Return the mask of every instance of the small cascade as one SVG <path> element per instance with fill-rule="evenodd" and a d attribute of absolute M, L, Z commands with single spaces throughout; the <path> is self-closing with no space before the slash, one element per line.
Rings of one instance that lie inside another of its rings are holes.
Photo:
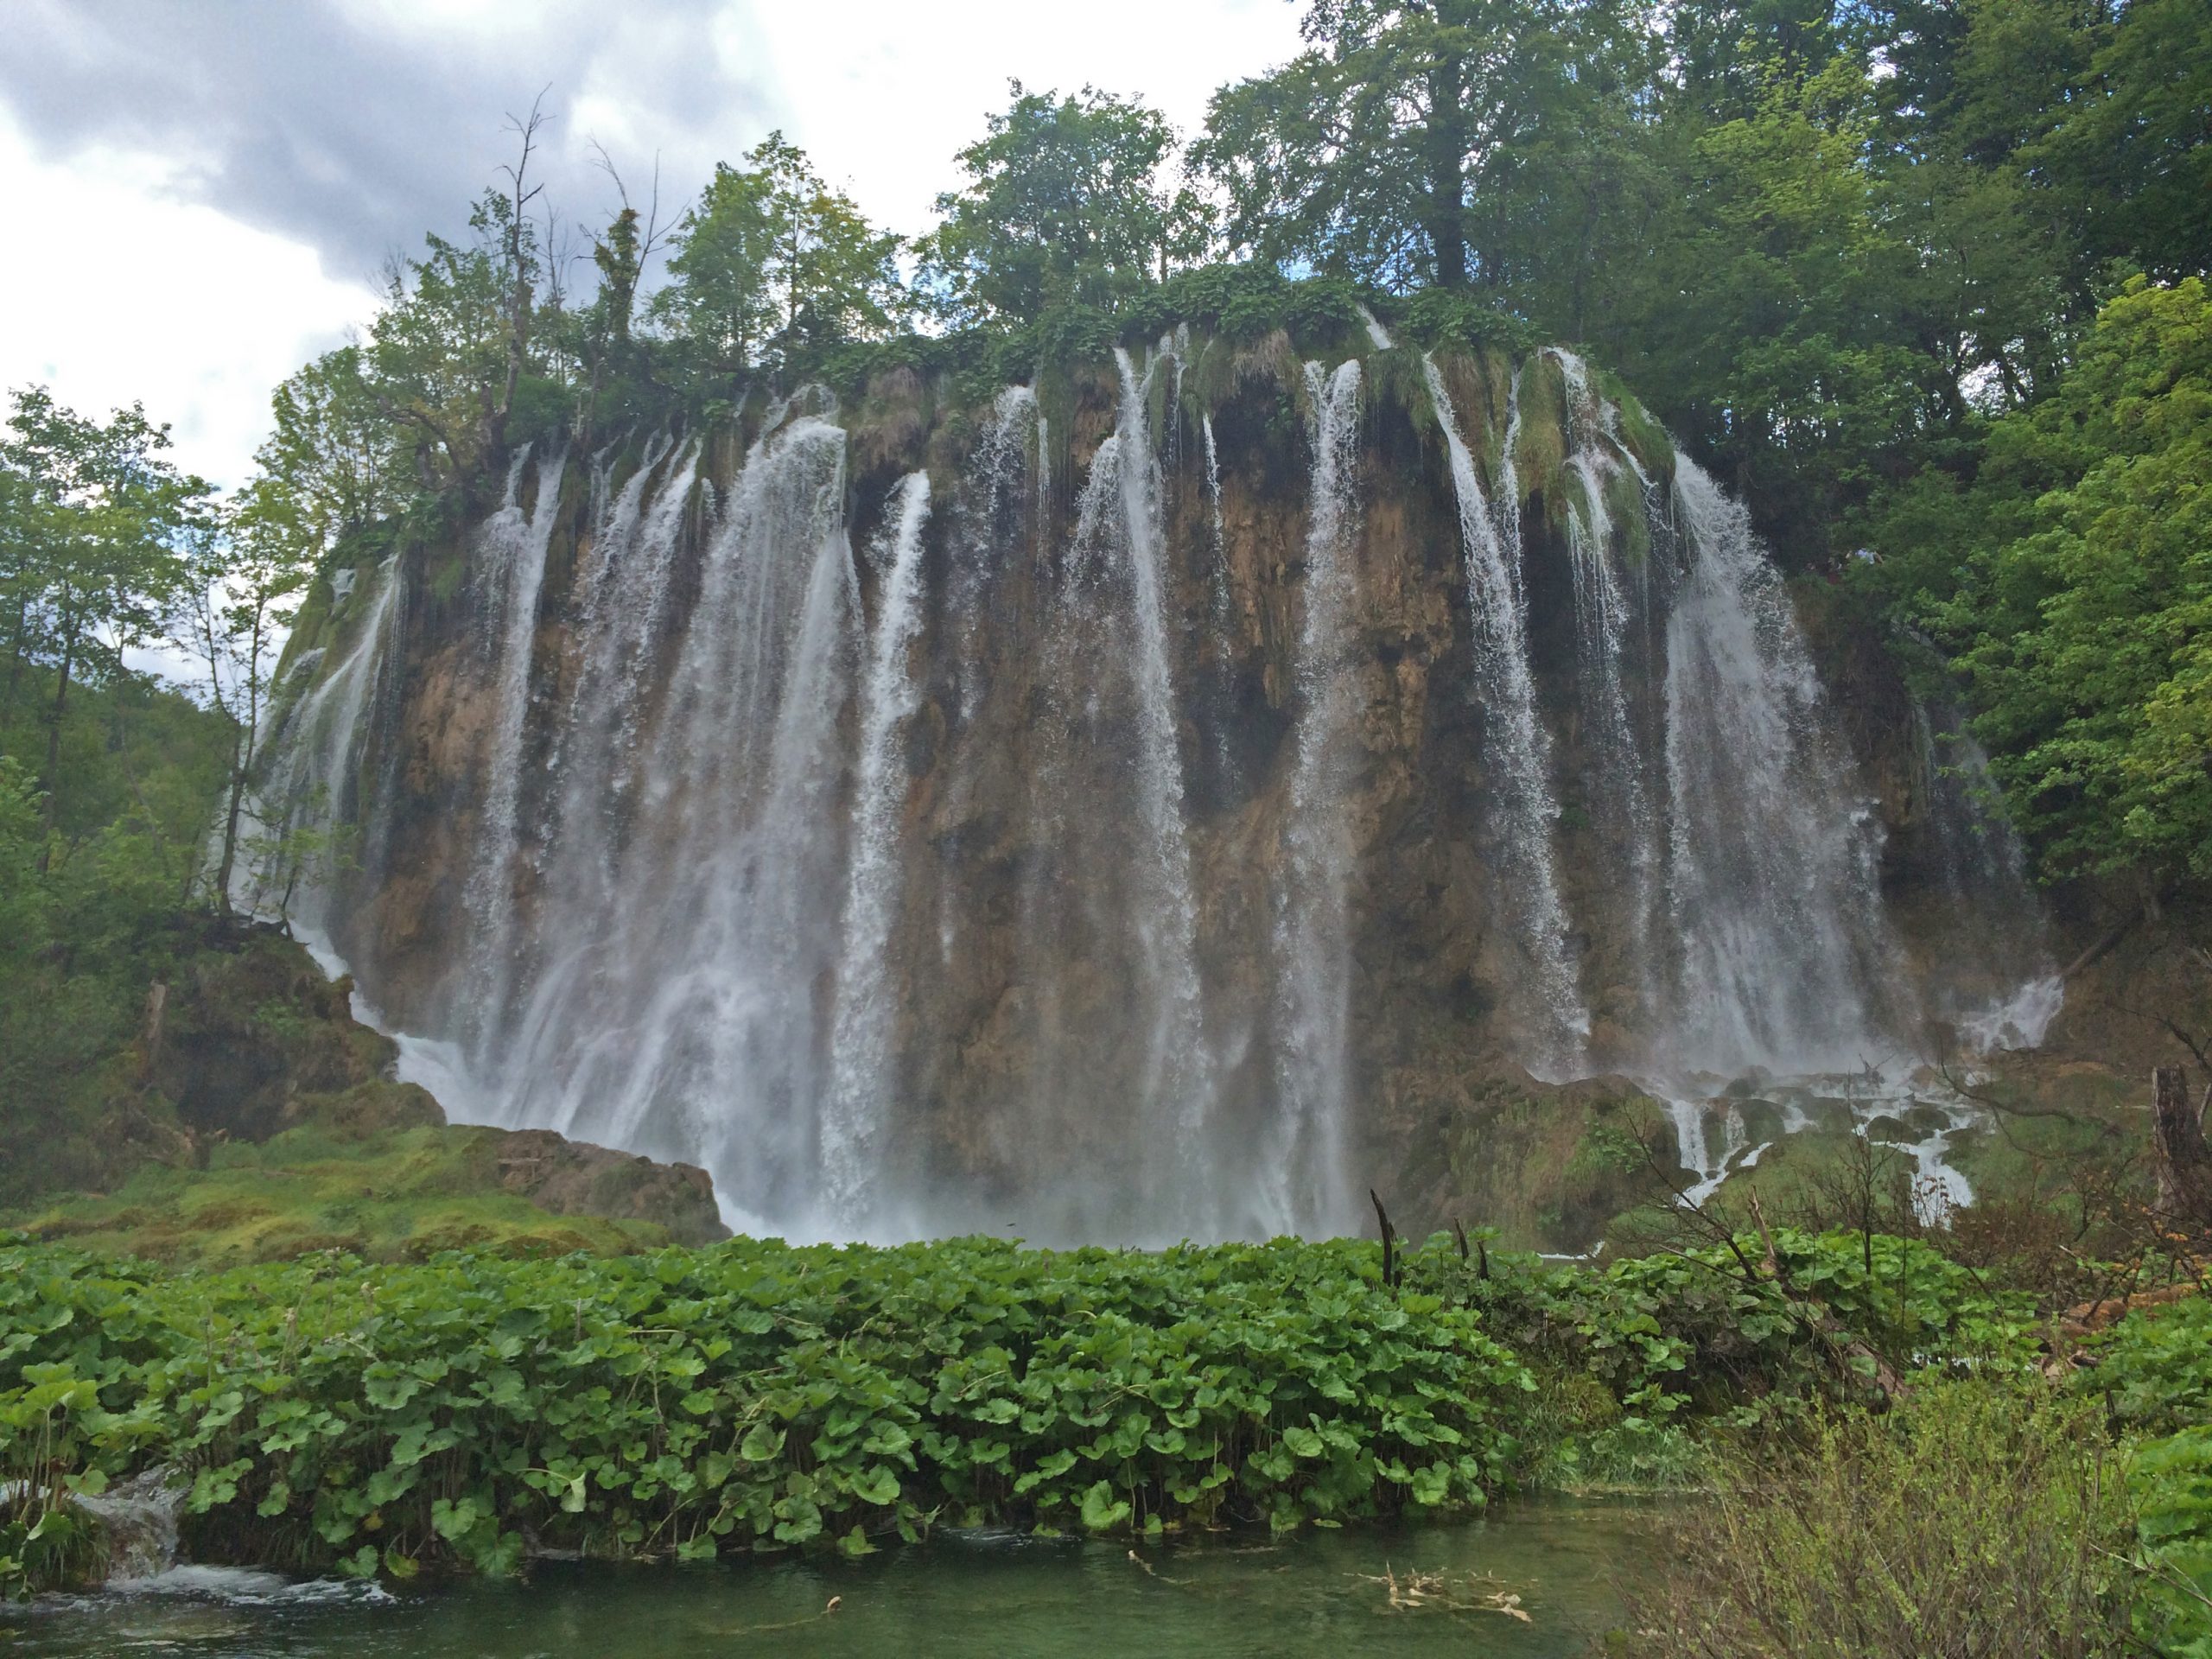
<path fill-rule="evenodd" d="M 1014 385 L 1001 391 L 969 462 L 957 516 L 947 607 L 957 632 L 960 715 L 963 721 L 973 720 L 983 693 L 976 632 L 1002 549 L 1028 529 L 1033 518 L 1020 488 L 1033 456 L 1040 478 L 1046 463 L 1046 428 L 1031 387 Z M 1041 483 L 1034 507 L 1040 515 L 1045 502 Z"/>
<path fill-rule="evenodd" d="M 1554 867 L 1552 838 L 1557 809 L 1549 787 L 1549 741 L 1537 716 L 1529 654 L 1524 604 L 1507 549 L 1500 541 L 1446 385 L 1432 356 L 1423 353 L 1423 375 L 1449 454 L 1459 518 L 1478 688 L 1486 710 L 1486 750 L 1493 769 L 1492 792 L 1499 802 L 1503 892 L 1516 909 L 1517 935 L 1527 955 L 1534 1005 L 1528 1012 L 1528 1065 L 1539 1076 L 1558 1078 L 1575 1074 L 1591 1026 L 1567 949 L 1567 923 Z"/>
<path fill-rule="evenodd" d="M 893 1050 L 896 1020 L 887 957 L 900 889 L 899 820 L 906 781 L 896 745 L 903 725 L 918 707 L 919 690 L 908 661 L 921 622 L 921 539 L 931 510 L 928 473 L 918 470 L 901 481 L 887 530 L 874 550 L 874 562 L 883 573 L 879 612 L 862 684 L 858 766 L 854 793 L 853 835 L 831 1052 L 831 1078 L 822 1124 L 824 1198 L 830 1213 L 849 1226 L 864 1223 L 871 1155 L 880 1139 L 893 1082 Z"/>
<path fill-rule="evenodd" d="M 160 1578 L 176 1566 L 179 1543 L 179 1519 L 191 1484 L 173 1469 L 159 1465 L 118 1482 L 98 1495 L 79 1495 L 69 1501 L 98 1525 L 107 1563 L 106 1581 L 111 1587 L 127 1587 Z"/>
<path fill-rule="evenodd" d="M 254 822 L 242 826 L 242 840 L 264 844 L 240 859 L 232 875 L 232 901 L 249 912 L 289 912 L 296 928 L 327 951 L 333 884 L 301 850 L 283 844 L 298 832 L 350 825 L 358 832 L 373 822 L 379 791 L 361 788 L 372 727 L 369 716 L 385 688 L 403 606 L 404 582 L 395 556 L 378 567 L 370 596 L 356 597 L 353 583 L 335 602 L 352 614 L 339 620 L 346 641 L 340 658 L 274 728 L 267 748 L 271 758 Z"/>
<path fill-rule="evenodd" d="M 513 865 L 518 849 L 524 747 L 541 592 L 566 457 L 557 451 L 539 465 L 531 512 L 525 516 L 518 501 L 519 480 L 531 453 L 525 445 L 511 465 L 503 505 L 479 531 L 474 545 L 493 655 L 489 667 L 494 715 L 486 763 L 481 813 L 465 897 L 473 923 L 474 945 L 467 1006 L 474 1020 L 504 1003 L 514 942 Z"/>
<path fill-rule="evenodd" d="M 1964 1047 L 1977 1055 L 2037 1046 L 2063 1004 L 2064 988 L 2053 958 L 2047 919 L 2029 881 L 2024 850 L 2001 810 L 1986 754 L 1954 709 L 1914 699 L 1916 775 L 1914 781 L 1939 864 L 1944 903 L 1943 971 L 1932 1011 L 1954 1027 Z"/>
<path fill-rule="evenodd" d="M 592 491 L 595 505 L 592 564 L 584 577 L 576 623 L 580 641 L 575 686 L 554 734 L 548 764 L 552 798 L 536 864 L 559 905 L 579 910 L 610 902 L 623 815 L 617 802 L 631 791 L 639 700 L 649 683 L 650 658 L 669 590 L 675 526 L 697 467 L 697 447 L 688 446 L 657 492 L 647 494 L 669 453 L 665 442 L 657 440 L 619 491 L 611 493 L 605 468 L 595 467 Z M 484 1028 L 480 1058 L 487 1058 L 518 1011 L 512 989 L 494 1012 L 499 1023 Z M 503 967 L 503 974 L 528 976 L 549 941 L 541 926 L 535 957 Z"/>
<path fill-rule="evenodd" d="M 1225 666 L 1231 661 L 1232 596 L 1223 513 L 1218 454 L 1211 413 L 1201 416 L 1205 486 L 1209 510 L 1211 570 L 1212 574 L 1211 604 L 1214 655 L 1217 664 Z"/>
<path fill-rule="evenodd" d="M 1895 963 L 1875 874 L 1880 830 L 1825 715 L 1822 695 L 1777 575 L 1754 537 L 1746 513 L 1686 455 L 1678 457 L 1675 490 L 1694 556 L 1668 624 L 1667 746 L 1675 931 L 1684 952 L 1669 1057 L 1675 1065 L 1727 1074 L 1756 1065 L 1784 1073 L 1854 1071 L 1891 1055 L 1872 989 L 1891 976 Z"/>
<path fill-rule="evenodd" d="M 1507 583 L 1516 607 L 1526 606 L 1522 583 L 1521 561 L 1525 555 L 1522 518 L 1523 485 L 1519 471 L 1518 458 L 1523 428 L 1521 393 L 1524 368 L 1516 367 L 1510 383 L 1506 427 L 1499 449 L 1493 493 L 1496 537 L 1500 547 L 1510 550 L 1513 556 L 1506 562 Z"/>
<path fill-rule="evenodd" d="M 1608 482 L 1620 469 L 1625 451 L 1612 440 L 1611 411 L 1591 384 L 1586 364 L 1573 353 L 1555 349 L 1548 353 L 1560 369 L 1567 407 L 1565 467 L 1578 487 L 1569 494 L 1567 516 L 1580 660 L 1577 685 L 1592 753 L 1586 760 L 1584 785 L 1608 847 L 1625 874 L 1614 899 L 1628 912 L 1630 945 L 1643 977 L 1642 998 L 1648 1011 L 1656 997 L 1655 975 L 1661 956 L 1656 933 L 1660 855 L 1656 817 L 1650 809 L 1643 779 L 1644 756 L 1630 721 L 1624 674 L 1630 607 L 1614 570 L 1615 528 L 1606 494 Z"/>
<path fill-rule="evenodd" d="M 1317 362 L 1306 365 L 1313 452 L 1297 674 L 1300 709 L 1286 820 L 1283 874 L 1276 897 L 1274 941 L 1281 999 L 1276 1138 L 1263 1165 L 1269 1231 L 1341 1228 L 1351 1219 L 1353 1197 L 1344 1163 L 1346 1122 L 1351 1105 L 1351 885 L 1355 857 L 1345 804 L 1355 779 L 1358 691 L 1355 643 L 1353 556 L 1359 529 L 1356 470 L 1360 363 L 1353 358 L 1327 374 Z"/>

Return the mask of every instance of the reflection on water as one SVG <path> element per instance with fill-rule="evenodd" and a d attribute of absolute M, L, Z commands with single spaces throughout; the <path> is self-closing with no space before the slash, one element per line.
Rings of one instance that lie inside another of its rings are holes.
<path fill-rule="evenodd" d="M 1623 1619 L 1621 1592 L 1656 1574 L 1664 1551 L 1662 1506 L 1618 1502 L 1548 1500 L 1502 1505 L 1485 1520 L 1416 1529 L 1368 1527 L 1274 1543 L 1262 1534 L 1132 1551 L 1126 1543 L 1037 1539 L 999 1531 L 939 1536 L 924 1548 L 889 1549 L 863 1562 L 741 1560 L 695 1567 L 538 1564 L 522 1584 L 456 1583 L 431 1590 L 333 1594 L 316 1586 L 276 1593 L 268 1576 L 240 1574 L 235 1595 L 223 1573 L 200 1568 L 173 1586 L 0 1611 L 0 1648 L 42 1659 L 138 1653 L 365 1659 L 534 1659 L 537 1656 L 1249 1656 L 1450 1655 L 1458 1659 L 1557 1659 L 1582 1655 Z"/>

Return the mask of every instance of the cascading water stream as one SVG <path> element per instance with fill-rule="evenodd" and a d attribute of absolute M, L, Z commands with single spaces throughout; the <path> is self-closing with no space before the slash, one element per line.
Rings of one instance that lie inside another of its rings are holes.
<path fill-rule="evenodd" d="M 1211 606 L 1214 654 L 1217 665 L 1226 665 L 1231 658 L 1230 631 L 1232 599 L 1223 512 L 1218 453 L 1211 413 L 1201 416 L 1205 485 L 1211 535 Z"/>
<path fill-rule="evenodd" d="M 1579 1066 L 1590 1026 L 1567 946 L 1567 926 L 1554 862 L 1552 835 L 1558 811 L 1549 787 L 1549 744 L 1536 712 L 1523 605 L 1507 549 L 1501 544 L 1445 383 L 1432 355 L 1422 354 L 1424 379 L 1446 440 L 1455 490 L 1472 627 L 1478 689 L 1487 711 L 1485 729 L 1501 830 L 1503 891 L 1517 911 L 1519 937 L 1528 957 L 1535 1004 L 1529 1012 L 1529 1064 L 1540 1077 L 1571 1076 Z"/>
<path fill-rule="evenodd" d="M 1967 1050 L 1977 1055 L 2037 1046 L 2064 1002 L 2064 986 L 2051 954 L 2049 928 L 2042 907 L 2031 899 L 2025 851 L 2000 809 L 1986 753 L 1952 709 L 1935 710 L 1916 697 L 1912 704 L 1917 770 L 1915 784 L 1940 866 L 1947 915 L 1946 955 L 1954 965 L 1967 969 L 1966 985 L 1954 981 L 1935 1011 L 1952 1023 Z"/>
<path fill-rule="evenodd" d="M 1358 691 L 1355 661 L 1353 556 L 1358 529 L 1356 472 L 1360 362 L 1351 358 L 1327 374 L 1317 362 L 1306 365 L 1313 452 L 1297 677 L 1300 706 L 1284 830 L 1284 872 L 1275 899 L 1274 944 L 1280 992 L 1275 1139 L 1261 1172 L 1269 1230 L 1334 1229 L 1349 1224 L 1353 1202 L 1344 1154 L 1350 1105 L 1352 841 L 1344 806 L 1354 780 Z"/>
<path fill-rule="evenodd" d="M 875 561 L 883 572 L 879 612 L 862 685 L 859 754 L 854 798 L 852 844 L 831 1049 L 831 1075 L 823 1118 L 823 1197 L 830 1214 L 849 1227 L 863 1224 L 870 1195 L 870 1157 L 879 1146 L 891 1103 L 895 1019 L 887 957 L 899 894 L 899 815 L 906 782 L 896 745 L 902 727 L 918 707 L 920 690 L 908 662 L 921 623 L 921 541 L 931 512 L 931 485 L 927 473 L 917 471 L 903 480 Z"/>
<path fill-rule="evenodd" d="M 1677 456 L 1676 495 L 1694 555 L 1669 620 L 1666 698 L 1674 919 L 1683 954 L 1669 1053 L 1662 1064 L 1730 1075 L 1755 1065 L 1785 1073 L 1853 1071 L 1891 1056 L 1871 993 L 1895 967 L 1874 870 L 1880 835 L 1870 803 L 1857 789 L 1823 711 L 1823 697 L 1777 575 L 1758 543 L 1744 508 L 1728 499 L 1687 454 Z"/>
<path fill-rule="evenodd" d="M 511 467 L 505 501 L 476 537 L 475 552 L 482 561 L 495 655 L 490 666 L 494 709 L 480 822 L 464 901 L 472 915 L 474 946 L 466 1005 L 473 1023 L 505 1004 L 514 945 L 513 864 L 518 852 L 524 749 L 540 598 L 566 455 L 557 451 L 540 461 L 531 513 L 524 515 L 518 501 L 519 481 L 531 452 L 525 446 Z"/>
<path fill-rule="evenodd" d="M 1160 478 L 1145 426 L 1145 382 L 1135 374 L 1125 349 L 1115 348 L 1122 394 L 1115 467 L 1132 582 L 1139 750 L 1137 781 L 1146 839 L 1145 860 L 1157 900 L 1137 918 L 1157 1002 L 1146 1077 L 1145 1117 L 1166 1137 L 1166 1169 L 1179 1184 L 1198 1155 L 1211 1102 L 1196 957 L 1197 912 L 1184 816 L 1184 788 L 1167 639 L 1165 534 L 1161 517 Z"/>
<path fill-rule="evenodd" d="M 626 694 L 615 718 L 581 704 L 573 727 L 590 738 L 563 757 L 566 807 L 551 849 L 538 930 L 546 954 L 505 1051 L 479 1073 L 507 1079 L 499 1118 L 708 1163 L 719 1175 L 724 1207 L 741 1217 L 806 1211 L 819 1192 L 817 999 L 835 965 L 843 837 L 833 833 L 843 768 L 836 732 L 850 690 L 858 597 L 842 516 L 844 434 L 817 416 L 801 416 L 754 444 L 702 556 L 697 588 L 658 709 Z M 609 556 L 637 568 L 602 573 L 601 591 L 665 595 L 691 461 L 642 513 L 617 507 Z M 597 657 L 611 665 L 645 645 L 629 618 L 605 617 Z"/>
<path fill-rule="evenodd" d="M 331 887 L 327 871 L 309 868 L 305 853 L 283 844 L 302 830 L 345 824 L 359 830 L 372 819 L 378 803 L 359 794 L 360 773 L 370 734 L 369 714 L 392 657 L 392 639 L 403 612 L 404 580 L 397 557 L 385 560 L 375 574 L 372 600 L 350 590 L 341 600 L 359 613 L 340 662 L 303 694 L 269 740 L 274 762 L 262 795 L 274 805 L 241 830 L 245 840 L 261 838 L 270 818 L 286 833 L 257 857 L 243 857 L 234 868 L 232 899 L 247 912 L 288 911 L 296 930 L 321 957 L 335 961 L 328 938 Z"/>
<path fill-rule="evenodd" d="M 1629 607 L 1613 569 L 1614 525 L 1605 492 L 1624 451 L 1611 439 L 1611 411 L 1592 386 L 1585 363 L 1573 353 L 1555 349 L 1548 354 L 1560 365 L 1566 397 L 1566 467 L 1578 486 L 1567 499 L 1567 518 L 1579 652 L 1577 683 L 1597 764 L 1585 767 L 1585 786 L 1611 847 L 1618 851 L 1627 878 L 1618 899 L 1629 912 L 1630 946 L 1642 978 L 1641 1001 L 1647 1012 L 1657 1000 L 1660 954 L 1656 935 L 1660 855 L 1657 821 L 1649 806 L 1643 779 L 1644 758 L 1630 722 L 1624 671 Z"/>

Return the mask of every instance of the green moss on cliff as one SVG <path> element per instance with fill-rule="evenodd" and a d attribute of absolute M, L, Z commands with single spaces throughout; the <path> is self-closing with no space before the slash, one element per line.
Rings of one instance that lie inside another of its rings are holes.
<path fill-rule="evenodd" d="M 1669 1128 L 1652 1102 L 1623 1082 L 1603 1079 L 1560 1087 L 1497 1078 L 1477 1085 L 1471 1105 L 1453 1114 L 1443 1132 L 1441 1217 L 1492 1228 L 1510 1248 L 1585 1251 L 1606 1235 L 1618 1217 L 1666 1195 L 1653 1166 L 1672 1161 Z"/>
<path fill-rule="evenodd" d="M 498 1148 L 506 1138 L 501 1131 L 442 1126 L 379 1130 L 360 1136 L 319 1122 L 283 1133 L 261 1144 L 224 1143 L 213 1149 L 204 1170 L 145 1164 L 112 1193 L 62 1198 L 10 1222 L 36 1237 L 182 1266 L 217 1268 L 285 1259 L 312 1250 L 337 1249 L 377 1261 L 423 1260 L 445 1249 L 467 1249 L 511 1254 L 620 1253 L 671 1243 L 670 1229 L 648 1221 L 550 1214 L 523 1196 L 499 1190 Z"/>

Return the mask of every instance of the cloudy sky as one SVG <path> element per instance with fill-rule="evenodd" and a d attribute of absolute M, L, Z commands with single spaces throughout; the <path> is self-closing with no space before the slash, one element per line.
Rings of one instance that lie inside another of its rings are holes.
<path fill-rule="evenodd" d="M 1108 11 L 1012 0 L 7 0 L 8 44 L 0 53 L 0 177 L 10 181 L 10 251 L 0 265 L 0 389 L 40 381 L 87 413 L 140 398 L 154 418 L 172 422 L 181 463 L 226 486 L 240 480 L 263 430 L 270 387 L 372 315 L 377 270 L 393 251 L 415 251 L 424 230 L 462 233 L 467 203 L 512 153 L 503 120 L 547 88 L 549 198 L 565 220 L 589 227 L 611 212 L 613 188 L 590 162 L 594 139 L 616 160 L 635 199 L 648 188 L 658 155 L 665 203 L 693 194 L 719 158 L 734 158 L 779 126 L 880 221 L 909 233 L 928 227 L 933 195 L 956 181 L 950 157 L 1006 99 L 1006 82 L 1141 94 L 1191 133 L 1217 84 L 1261 72 L 1295 53 L 1300 6 L 1286 0 L 1123 0 Z"/>

